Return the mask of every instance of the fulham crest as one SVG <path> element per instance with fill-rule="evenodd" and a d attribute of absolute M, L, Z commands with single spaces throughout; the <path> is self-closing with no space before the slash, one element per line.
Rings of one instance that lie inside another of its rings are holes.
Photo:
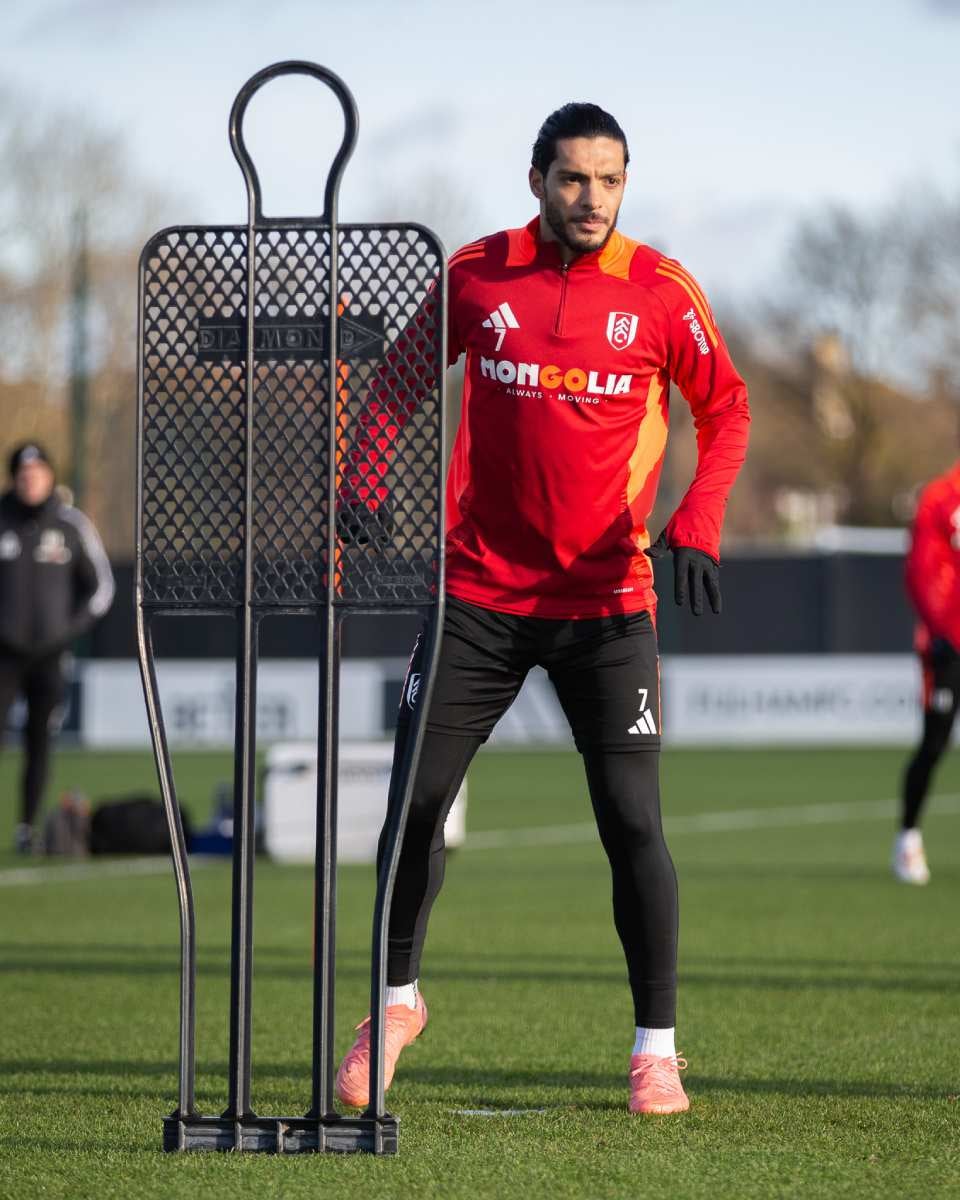
<path fill-rule="evenodd" d="M 637 315 L 623 312 L 609 312 L 606 332 L 607 340 L 614 349 L 619 351 L 625 349 L 631 345 L 635 339 L 639 323 Z"/>

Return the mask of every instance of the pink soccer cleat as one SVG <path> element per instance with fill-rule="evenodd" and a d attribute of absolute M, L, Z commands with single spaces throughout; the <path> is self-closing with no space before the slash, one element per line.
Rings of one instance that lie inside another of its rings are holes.
<path fill-rule="evenodd" d="M 370 1040 L 371 1018 L 367 1016 L 357 1027 L 359 1034 L 353 1046 L 341 1063 L 335 1082 L 335 1091 L 341 1101 L 351 1107 L 366 1107 L 369 1102 Z M 422 997 L 418 993 L 416 1010 L 402 1004 L 388 1006 L 385 1012 L 384 1088 L 390 1087 L 400 1052 L 418 1037 L 427 1023 L 428 1013 Z"/>
<path fill-rule="evenodd" d="M 630 1075 L 630 1096 L 629 1109 L 631 1113 L 645 1113 L 666 1114 L 683 1112 L 689 1110 L 689 1100 L 684 1091 L 678 1071 L 686 1068 L 688 1062 L 682 1057 L 664 1057 L 648 1054 L 631 1056 Z"/>

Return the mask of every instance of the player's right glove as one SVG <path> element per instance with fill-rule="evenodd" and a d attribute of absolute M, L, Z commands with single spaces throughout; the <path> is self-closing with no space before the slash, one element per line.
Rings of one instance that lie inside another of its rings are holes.
<path fill-rule="evenodd" d="M 680 546 L 670 546 L 665 532 L 644 552 L 652 559 L 664 558 L 672 549 L 674 565 L 675 587 L 675 601 L 678 606 L 686 606 L 688 599 L 692 613 L 698 616 L 703 613 L 703 597 L 705 591 L 714 613 L 719 614 L 722 606 L 719 579 L 719 563 L 705 552 L 693 548 Z"/>

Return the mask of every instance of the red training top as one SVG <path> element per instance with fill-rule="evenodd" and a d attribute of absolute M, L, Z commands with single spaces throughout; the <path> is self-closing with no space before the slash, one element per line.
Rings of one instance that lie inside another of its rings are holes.
<path fill-rule="evenodd" d="M 669 383 L 676 382 L 691 408 L 697 433 L 698 463 L 693 481 L 665 529 L 671 545 L 697 548 L 718 559 L 724 507 L 747 448 L 749 413 L 745 386 L 734 368 L 701 288 L 677 262 L 614 231 L 604 248 L 563 265 L 557 244 L 540 240 L 538 218 L 524 228 L 501 232 L 462 247 L 449 259 L 448 362 L 466 353 L 462 416 L 452 455 L 447 494 L 447 590 L 453 596 L 490 609 L 563 620 L 656 608 L 646 520 L 654 504 L 667 438 Z M 375 510 L 386 498 L 392 441 L 433 381 L 418 375 L 419 338 L 429 321 L 432 296 L 392 349 L 347 450 L 342 499 Z"/>
<path fill-rule="evenodd" d="M 905 577 L 907 590 L 920 619 L 916 635 L 916 647 L 920 653 L 926 653 L 933 638 L 944 638 L 960 651 L 960 461 L 951 469 L 928 484 L 921 494 L 913 524 L 910 545 L 905 564 Z"/>

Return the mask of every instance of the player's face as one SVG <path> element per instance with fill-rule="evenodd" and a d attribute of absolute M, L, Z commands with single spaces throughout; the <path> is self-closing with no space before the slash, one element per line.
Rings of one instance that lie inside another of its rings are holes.
<path fill-rule="evenodd" d="M 52 492 L 54 484 L 54 474 L 49 465 L 40 460 L 33 460 L 22 464 L 17 471 L 14 480 L 15 494 L 22 503 L 31 506 L 36 506 L 45 502 Z"/>
<path fill-rule="evenodd" d="M 556 155 L 545 176 L 532 167 L 529 178 L 531 189 L 540 201 L 541 235 L 544 239 L 559 242 L 564 260 L 602 248 L 615 228 L 626 180 L 623 145 L 620 141 L 606 137 L 578 137 L 557 140 Z"/>

